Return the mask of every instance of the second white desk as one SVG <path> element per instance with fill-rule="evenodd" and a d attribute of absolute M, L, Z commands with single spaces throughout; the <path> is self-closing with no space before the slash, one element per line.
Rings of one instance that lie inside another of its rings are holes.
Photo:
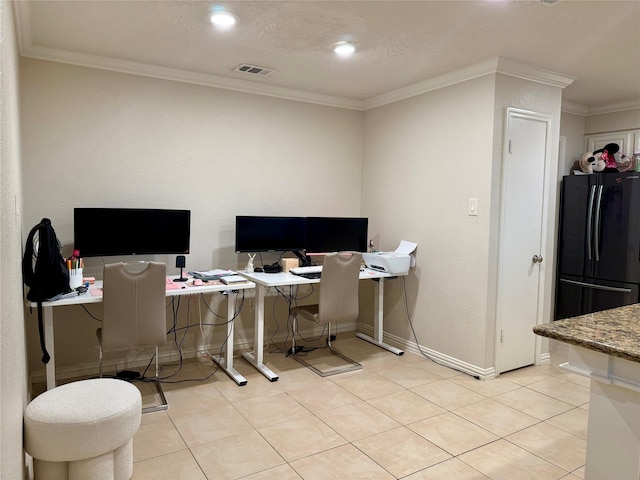
<path fill-rule="evenodd" d="M 267 289 L 271 287 L 311 284 L 319 283 L 320 279 L 310 279 L 289 273 L 270 273 L 258 272 L 250 273 L 239 271 L 238 273 L 256 284 L 255 307 L 255 335 L 254 353 L 244 352 L 243 357 L 271 381 L 277 381 L 279 376 L 264 364 L 263 348 L 264 332 L 264 305 Z M 360 280 L 372 279 L 376 281 L 375 292 L 374 319 L 374 336 L 372 337 L 356 332 L 356 336 L 398 355 L 403 355 L 403 351 L 383 342 L 383 317 L 384 283 L 385 279 L 397 277 L 398 275 L 377 271 L 366 268 L 360 272 Z"/>

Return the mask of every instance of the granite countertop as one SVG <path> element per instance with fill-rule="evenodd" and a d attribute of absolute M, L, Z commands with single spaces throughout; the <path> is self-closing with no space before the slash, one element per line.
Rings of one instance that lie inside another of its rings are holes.
<path fill-rule="evenodd" d="M 535 326 L 533 330 L 536 334 L 553 339 L 635 362 L 640 362 L 640 303 L 565 319 Z"/>

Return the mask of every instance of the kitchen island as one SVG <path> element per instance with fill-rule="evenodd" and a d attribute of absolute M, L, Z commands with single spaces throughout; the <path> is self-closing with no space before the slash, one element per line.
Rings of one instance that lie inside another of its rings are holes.
<path fill-rule="evenodd" d="M 585 474 L 585 480 L 605 479 L 640 480 L 640 303 L 534 326 L 536 334 L 569 344 L 569 360 L 560 367 L 591 379 Z"/>

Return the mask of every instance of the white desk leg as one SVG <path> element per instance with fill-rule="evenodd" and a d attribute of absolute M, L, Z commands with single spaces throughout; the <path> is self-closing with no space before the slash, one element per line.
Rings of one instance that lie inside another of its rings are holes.
<path fill-rule="evenodd" d="M 277 381 L 279 376 L 263 364 L 264 325 L 264 307 L 266 291 L 266 287 L 262 285 L 258 285 L 256 290 L 255 305 L 255 326 L 254 330 L 255 334 L 254 355 L 248 352 L 243 353 L 243 357 L 271 381 Z"/>
<path fill-rule="evenodd" d="M 47 391 L 56 387 L 55 368 L 54 330 L 53 325 L 53 307 L 43 307 L 43 313 L 45 344 L 46 349 L 49 354 L 50 358 L 49 362 L 45 365 L 46 373 Z"/>
<path fill-rule="evenodd" d="M 233 366 L 234 329 L 235 304 L 232 298 L 232 294 L 228 294 L 227 297 L 228 306 L 227 313 L 227 337 L 225 358 L 218 356 L 212 358 L 240 387 L 246 385 L 247 381 Z"/>
<path fill-rule="evenodd" d="M 383 331 L 384 309 L 384 278 L 376 279 L 375 290 L 374 313 L 374 336 L 373 338 L 362 333 L 356 333 L 357 337 L 367 341 L 391 352 L 397 355 L 403 355 L 404 351 L 387 344 L 383 342 Z"/>

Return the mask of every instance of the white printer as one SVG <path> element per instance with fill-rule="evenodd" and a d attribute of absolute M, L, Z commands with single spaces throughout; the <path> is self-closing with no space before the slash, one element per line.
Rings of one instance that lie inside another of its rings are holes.
<path fill-rule="evenodd" d="M 410 266 L 411 258 L 409 254 L 404 254 L 392 252 L 376 252 L 372 253 L 363 253 L 363 259 L 367 267 L 374 270 L 382 271 L 393 274 L 403 275 L 408 273 Z"/>
<path fill-rule="evenodd" d="M 408 273 L 411 266 L 415 266 L 415 257 L 411 254 L 417 248 L 417 243 L 402 240 L 394 252 L 377 252 L 363 253 L 363 259 L 367 267 L 371 269 L 381 271 L 392 274 L 405 275 Z"/>

